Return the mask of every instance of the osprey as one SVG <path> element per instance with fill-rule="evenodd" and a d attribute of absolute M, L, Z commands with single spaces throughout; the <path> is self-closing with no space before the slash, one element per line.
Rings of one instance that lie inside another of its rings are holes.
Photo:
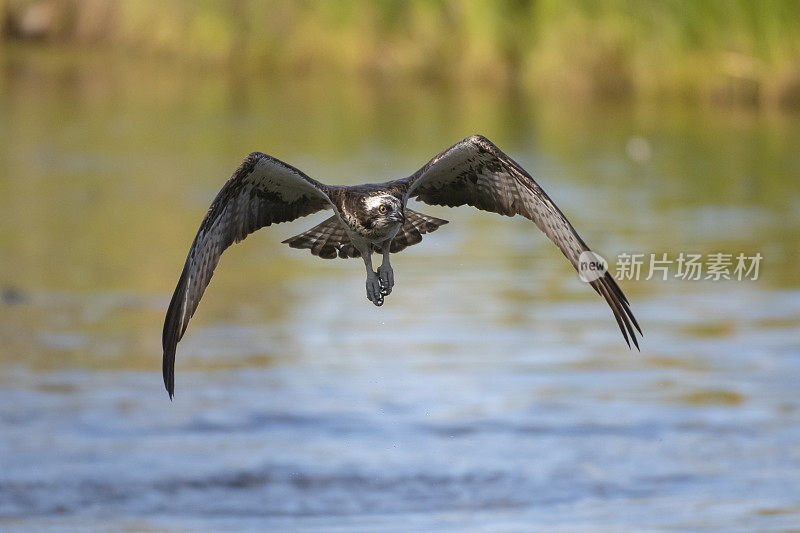
<path fill-rule="evenodd" d="M 366 297 L 377 306 L 381 306 L 395 284 L 389 255 L 420 242 L 423 234 L 433 232 L 448 221 L 409 210 L 406 205 L 411 198 L 431 205 L 456 206 L 466 205 L 507 216 L 520 215 L 533 221 L 560 250 L 577 270 L 582 257 L 589 249 L 556 205 L 526 171 L 485 137 L 475 134 L 460 141 L 436 156 L 411 176 L 384 183 L 353 186 L 332 186 L 316 181 L 292 166 L 262 153 L 254 152 L 246 158 L 214 199 L 192 244 L 167 312 L 163 332 L 163 378 L 170 397 L 174 395 L 174 363 L 177 344 L 182 337 L 224 250 L 256 230 L 274 223 L 287 222 L 318 211 L 331 210 L 333 215 L 318 225 L 283 242 L 294 248 L 306 248 L 321 258 L 361 258 L 366 266 Z M 590 284 L 607 302 L 629 347 L 631 341 L 639 348 L 634 328 L 641 334 L 641 329 L 631 311 L 628 301 L 611 275 L 603 270 Z M 382 264 L 374 272 L 371 257 L 373 252 L 382 254 Z"/>

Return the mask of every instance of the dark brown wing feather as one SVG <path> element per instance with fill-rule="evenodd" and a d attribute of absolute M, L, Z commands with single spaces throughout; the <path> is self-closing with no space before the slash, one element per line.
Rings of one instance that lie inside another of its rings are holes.
<path fill-rule="evenodd" d="M 392 182 L 392 186 L 404 189 L 405 199 L 412 198 L 433 205 L 455 206 L 466 205 L 508 216 L 520 215 L 533 221 L 562 252 L 577 271 L 580 254 L 589 249 L 560 210 L 530 175 L 522 167 L 483 136 L 474 135 L 457 143 L 435 157 L 410 177 Z M 592 288 L 605 299 L 610 307 L 628 345 L 632 342 L 638 349 L 638 343 L 634 328 L 641 336 L 641 329 L 631 311 L 628 301 L 611 275 L 607 271 L 604 276 L 591 283 Z"/>
<path fill-rule="evenodd" d="M 223 251 L 232 244 L 239 242 L 252 232 L 271 224 L 289 221 L 331 207 L 328 197 L 328 187 L 312 179 L 297 169 L 262 153 L 253 153 L 248 156 L 225 184 L 211 204 L 189 251 L 183 270 L 167 311 L 163 332 L 163 374 L 165 385 L 171 397 L 174 393 L 174 366 L 176 347 L 197 307 Z"/>

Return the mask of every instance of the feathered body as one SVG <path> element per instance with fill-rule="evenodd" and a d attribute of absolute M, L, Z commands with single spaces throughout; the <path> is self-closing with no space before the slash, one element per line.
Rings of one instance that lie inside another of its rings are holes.
<path fill-rule="evenodd" d="M 332 187 L 329 194 L 335 214 L 316 226 L 283 242 L 294 248 L 308 248 L 314 255 L 328 259 L 361 257 L 365 249 L 375 252 L 383 252 L 382 243 L 391 242 L 391 254 L 422 241 L 422 235 L 430 233 L 448 221 L 422 214 L 404 207 L 402 199 L 402 188 L 390 184 L 369 184 L 350 187 Z M 380 205 L 392 204 L 391 212 L 402 214 L 404 220 L 391 220 L 378 212 Z"/>

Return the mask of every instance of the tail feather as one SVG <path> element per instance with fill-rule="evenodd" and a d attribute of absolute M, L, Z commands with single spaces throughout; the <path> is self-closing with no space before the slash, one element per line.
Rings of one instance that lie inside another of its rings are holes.
<path fill-rule="evenodd" d="M 433 232 L 441 226 L 448 223 L 448 221 L 417 212 L 410 209 L 405 210 L 406 221 L 391 243 L 390 252 L 395 253 L 422 241 L 422 235 Z"/>
<path fill-rule="evenodd" d="M 361 255 L 349 238 L 345 229 L 338 217 L 334 215 L 311 229 L 287 239 L 282 242 L 293 248 L 304 249 L 309 249 L 313 255 L 326 259 L 341 258 L 357 258 Z M 448 221 L 406 209 L 405 211 L 406 221 L 391 243 L 390 253 L 395 253 L 420 242 L 424 234 L 433 232 Z M 373 247 L 373 252 L 380 252 L 379 247 Z"/>
<path fill-rule="evenodd" d="M 309 249 L 313 255 L 328 259 L 336 258 L 339 254 L 343 246 L 350 244 L 350 240 L 341 224 L 336 216 L 334 215 L 316 226 L 302 233 L 283 241 L 292 248 Z"/>

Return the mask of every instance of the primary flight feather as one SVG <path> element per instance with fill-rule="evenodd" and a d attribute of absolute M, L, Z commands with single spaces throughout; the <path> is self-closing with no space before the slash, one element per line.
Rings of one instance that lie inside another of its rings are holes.
<path fill-rule="evenodd" d="M 262 153 L 254 152 L 246 158 L 214 199 L 194 239 L 167 311 L 162 337 L 164 383 L 171 398 L 174 393 L 174 365 L 176 349 L 224 250 L 256 230 L 274 223 L 286 222 L 323 210 L 331 210 L 335 214 L 318 225 L 285 241 L 290 247 L 310 249 L 311 253 L 323 258 L 362 257 L 367 271 L 366 290 L 368 299 L 379 307 L 395 285 L 389 255 L 422 241 L 422 235 L 436 230 L 447 221 L 413 211 L 405 206 L 411 198 L 432 205 L 454 206 L 467 205 L 508 216 L 520 215 L 533 221 L 558 248 L 577 270 L 580 256 L 589 249 L 560 210 L 527 172 L 485 137 L 474 135 L 460 141 L 436 156 L 411 176 L 381 184 L 333 186 L 316 181 L 294 167 Z M 632 341 L 638 349 L 637 331 L 641 336 L 641 329 L 632 313 L 627 299 L 611 275 L 605 272 L 589 284 L 607 301 L 628 346 Z M 373 272 L 371 257 L 373 252 L 382 254 L 382 264 Z"/>

